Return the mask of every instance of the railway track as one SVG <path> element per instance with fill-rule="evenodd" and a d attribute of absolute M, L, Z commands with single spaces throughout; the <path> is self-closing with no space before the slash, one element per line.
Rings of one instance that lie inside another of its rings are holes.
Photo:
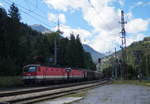
<path fill-rule="evenodd" d="M 105 80 L 101 81 L 92 81 L 76 83 L 69 84 L 57 85 L 42 87 L 27 89 L 23 89 L 12 91 L 5 91 L 0 93 L 0 103 L 1 104 L 1 102 L 7 102 L 9 104 L 31 104 L 31 103 L 39 101 L 62 96 L 73 93 L 75 93 L 75 92 L 83 89 L 92 87 L 105 84 L 111 81 Z"/>
<path fill-rule="evenodd" d="M 29 88 L 25 88 L 13 89 L 6 91 L 1 91 L 0 93 L 0 97 L 10 96 L 15 95 L 24 94 L 32 92 L 39 92 L 47 90 L 50 90 L 58 88 L 68 87 L 80 85 L 84 84 L 93 83 L 97 82 L 97 80 L 93 80 L 95 81 L 88 81 L 76 83 L 72 83 L 66 84 L 55 85 L 41 86 L 33 86 L 35 87 L 31 86 L 33 87 L 29 86 L 27 87 Z"/>

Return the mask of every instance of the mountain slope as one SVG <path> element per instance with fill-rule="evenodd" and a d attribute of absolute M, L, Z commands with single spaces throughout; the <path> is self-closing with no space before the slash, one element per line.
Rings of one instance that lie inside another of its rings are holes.
<path fill-rule="evenodd" d="M 149 65 L 150 61 L 150 37 L 145 37 L 144 40 L 140 41 L 134 42 L 129 46 L 126 49 L 127 60 L 126 63 L 129 67 L 130 65 L 129 70 L 131 71 L 128 71 L 129 74 L 133 76 L 134 78 L 138 72 L 142 73 L 143 76 L 148 78 L 149 77 L 150 79 L 150 63 Z M 101 61 L 103 63 L 100 65 L 105 66 L 101 68 L 104 70 L 105 69 L 109 69 L 107 68 L 112 67 L 112 62 L 115 62 L 114 54 L 104 57 Z M 122 57 L 121 50 L 119 50 L 116 54 L 117 58 L 121 61 Z M 117 63 L 120 64 L 120 63 L 121 62 Z"/>
<path fill-rule="evenodd" d="M 105 55 L 96 51 L 91 47 L 89 45 L 85 45 L 84 43 L 83 47 L 85 51 L 90 53 L 94 62 L 97 63 L 99 57 L 100 58 L 101 58 L 105 56 Z"/>
<path fill-rule="evenodd" d="M 48 29 L 42 25 L 38 24 L 33 24 L 35 25 L 31 25 L 31 27 L 34 31 L 35 30 L 39 32 L 46 33 L 50 33 L 53 32 L 49 29 Z"/>

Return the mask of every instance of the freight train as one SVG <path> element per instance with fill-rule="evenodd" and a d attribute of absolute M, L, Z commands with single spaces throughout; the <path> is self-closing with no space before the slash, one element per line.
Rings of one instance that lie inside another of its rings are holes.
<path fill-rule="evenodd" d="M 23 80 L 25 84 L 45 83 L 59 83 L 72 82 L 81 81 L 90 80 L 94 80 L 102 78 L 102 73 L 94 71 L 87 70 L 83 69 L 71 68 L 65 68 L 55 67 L 45 66 L 34 64 L 30 64 L 32 65 L 28 65 L 24 66 L 23 71 Z"/>

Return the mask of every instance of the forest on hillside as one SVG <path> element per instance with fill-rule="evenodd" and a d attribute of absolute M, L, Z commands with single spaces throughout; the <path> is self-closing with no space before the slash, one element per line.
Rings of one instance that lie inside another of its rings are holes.
<path fill-rule="evenodd" d="M 127 58 L 126 61 L 125 65 L 126 63 L 126 68 L 125 70 L 127 74 L 127 78 L 132 79 L 136 79 L 138 74 L 141 74 L 143 79 L 144 78 L 146 79 L 150 78 L 150 37 L 146 37 L 141 41 L 133 42 L 131 45 L 126 48 L 126 54 Z M 119 51 L 116 53 L 116 57 L 115 58 L 115 53 L 102 59 L 102 67 L 104 71 L 104 73 L 107 73 L 105 74 L 111 76 L 115 77 L 115 73 L 114 75 L 116 68 L 117 70 L 118 78 L 122 77 L 120 76 L 120 72 L 122 69 L 121 61 L 122 57 L 122 53 L 123 52 Z M 113 76 L 112 74 L 113 72 Z"/>
<path fill-rule="evenodd" d="M 70 34 L 70 38 L 65 38 L 61 36 L 60 36 L 59 32 L 46 33 L 44 34 L 41 33 L 31 29 L 31 27 L 26 24 L 20 22 L 21 16 L 19 12 L 19 9 L 14 5 L 16 4 L 12 4 L 10 7 L 9 11 L 7 13 L 4 8 L 0 7 L 0 25 L 1 23 L 0 30 L 0 74 L 1 76 L 5 76 L 20 75 L 22 72 L 22 68 L 24 65 L 38 63 L 45 65 L 54 65 L 54 40 L 56 40 L 57 44 L 57 65 L 55 66 L 64 67 L 71 67 L 82 68 L 91 70 L 95 70 L 96 69 L 95 65 L 92 61 L 91 55 L 83 50 L 82 43 L 81 43 L 79 35 L 75 37 L 74 34 Z"/>

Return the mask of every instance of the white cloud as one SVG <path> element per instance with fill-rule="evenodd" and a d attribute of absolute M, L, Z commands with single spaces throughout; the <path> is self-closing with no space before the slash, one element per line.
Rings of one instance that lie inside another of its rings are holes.
<path fill-rule="evenodd" d="M 61 23 L 66 23 L 66 18 L 64 14 L 62 14 L 56 15 L 58 14 L 49 13 L 48 16 L 48 20 L 52 22 L 57 22 L 58 20 L 58 15 L 59 17 L 59 19 Z"/>
<path fill-rule="evenodd" d="M 96 31 L 100 31 L 99 32 L 104 30 L 106 31 L 110 30 L 108 31 L 115 29 L 119 27 L 118 20 L 119 22 L 119 17 L 118 12 L 115 11 L 114 8 L 110 7 L 104 7 L 100 10 L 99 11 L 95 11 L 96 9 L 91 8 L 90 11 L 89 9 L 87 13 L 85 10 L 84 15 L 84 19 L 92 26 L 93 26 Z M 100 11 L 102 12 L 99 12 Z"/>
<path fill-rule="evenodd" d="M 135 36 L 131 36 L 127 38 L 128 43 L 126 44 L 129 45 L 134 42 L 136 41 L 143 40 L 144 37 L 146 37 L 142 34 L 136 34 Z"/>
<path fill-rule="evenodd" d="M 98 35 L 97 35 L 93 41 L 92 40 L 91 46 L 98 51 L 105 53 L 109 51 L 113 51 L 116 43 L 117 43 L 117 45 L 120 40 L 119 33 L 118 35 L 114 34 L 116 35 L 113 35 L 110 33 L 104 31 L 102 32 Z"/>
<path fill-rule="evenodd" d="M 0 3 L 0 6 L 3 7 L 3 5 L 4 4 Z"/>
<path fill-rule="evenodd" d="M 127 32 L 132 33 L 138 33 L 144 31 L 146 31 L 148 28 L 148 24 L 149 24 L 148 20 L 144 20 L 140 18 L 136 19 L 134 19 L 127 23 L 129 24 L 126 25 L 127 29 L 126 27 L 127 31 Z"/>
<path fill-rule="evenodd" d="M 99 31 L 104 29 L 108 30 L 112 30 L 114 27 L 115 29 L 117 25 L 118 27 L 118 22 L 115 21 L 118 21 L 118 11 L 116 12 L 114 8 L 115 7 L 108 6 L 110 2 L 115 1 L 113 0 L 44 0 L 47 4 L 51 6 L 55 9 L 60 9 L 58 10 L 66 11 L 71 9 L 75 9 L 76 10 L 81 9 L 83 13 L 84 18 L 90 25 L 94 27 L 96 31 Z M 119 0 L 121 1 L 123 0 Z"/>
<path fill-rule="evenodd" d="M 48 15 L 48 20 L 52 22 L 57 22 L 58 18 L 58 16 L 54 14 L 50 13 Z"/>
<path fill-rule="evenodd" d="M 123 6 L 124 4 L 124 0 L 79 0 L 44 0 L 49 6 L 54 8 L 54 9 L 66 12 L 69 12 L 79 10 L 81 11 L 83 15 L 83 19 L 90 25 L 92 26 L 94 30 L 91 32 L 87 30 L 81 29 L 80 28 L 74 29 L 69 26 L 62 26 L 61 29 L 65 32 L 64 35 L 69 36 L 66 34 L 70 34 L 72 31 L 77 34 L 82 34 L 80 35 L 82 42 L 87 39 L 87 43 L 95 49 L 100 52 L 104 52 L 112 50 L 114 50 L 114 48 L 117 44 L 119 46 L 121 43 L 121 38 L 120 40 L 121 34 L 118 33 L 121 31 L 119 22 L 120 20 L 120 9 L 117 9 L 111 5 L 110 4 L 114 2 L 118 2 L 119 4 Z M 144 20 L 140 18 L 134 18 L 132 12 L 127 13 L 128 20 L 130 20 L 126 26 L 127 28 L 127 32 L 131 33 L 135 33 L 134 36 L 135 37 L 127 37 L 127 45 L 131 44 L 131 42 L 136 41 L 141 39 L 144 35 L 139 34 L 139 32 L 146 31 L 148 27 L 148 20 Z M 140 2 L 136 5 L 142 5 L 142 2 Z"/>
<path fill-rule="evenodd" d="M 132 12 L 128 12 L 127 14 L 126 12 L 125 18 L 128 22 L 129 21 L 133 19 L 134 19 Z"/>
<path fill-rule="evenodd" d="M 100 52 L 106 53 L 108 52 L 112 52 L 110 53 L 114 52 L 115 48 L 120 49 L 121 43 L 121 34 L 111 35 L 110 35 L 106 32 L 102 32 L 101 34 L 96 36 L 94 40 L 93 39 L 90 45 L 91 46 L 96 50 Z M 128 46 L 132 43 L 136 41 L 143 40 L 144 36 L 143 34 L 135 34 L 137 35 L 132 35 L 126 38 L 127 45 L 126 43 L 127 47 Z"/>
<path fill-rule="evenodd" d="M 73 9 L 78 9 L 83 7 L 87 4 L 84 3 L 87 3 L 87 0 L 44 0 L 45 4 L 46 2 L 51 8 L 51 6 L 55 9 L 57 9 L 65 11 Z"/>
<path fill-rule="evenodd" d="M 150 1 L 145 2 L 143 1 L 139 1 L 137 2 L 133 5 L 130 7 L 130 11 L 135 8 L 141 6 L 143 6 L 150 5 Z"/>
<path fill-rule="evenodd" d="M 63 36 L 66 37 L 70 37 L 71 32 L 72 33 L 76 36 L 79 35 L 81 39 L 82 44 L 83 43 L 87 43 L 88 42 L 87 38 L 89 38 L 92 34 L 87 30 L 79 28 L 71 28 L 70 26 L 62 25 L 60 27 L 61 32 L 62 30 L 63 32 Z M 57 27 L 55 27 L 54 29 L 56 32 L 57 28 Z"/>
<path fill-rule="evenodd" d="M 138 6 L 143 5 L 145 3 L 142 1 L 140 1 L 135 4 Z"/>
<path fill-rule="evenodd" d="M 150 1 L 144 1 L 146 2 L 142 1 L 137 2 L 135 5 L 138 6 L 150 5 Z"/>
<path fill-rule="evenodd" d="M 124 6 L 124 0 L 118 0 L 119 4 L 122 6 Z"/>
<path fill-rule="evenodd" d="M 60 22 L 65 23 L 66 23 L 66 18 L 64 14 L 59 14 L 59 16 Z"/>

